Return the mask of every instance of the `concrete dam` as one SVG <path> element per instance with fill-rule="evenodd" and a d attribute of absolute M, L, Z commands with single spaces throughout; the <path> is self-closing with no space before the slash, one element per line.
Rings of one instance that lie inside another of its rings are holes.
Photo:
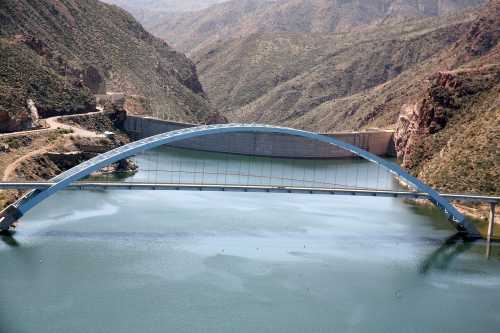
<path fill-rule="evenodd" d="M 268 157 L 310 159 L 350 158 L 356 156 L 350 152 L 326 143 L 310 141 L 304 138 L 282 134 L 256 133 L 232 133 L 230 134 L 218 134 L 206 137 L 200 137 L 173 144 L 171 146 L 181 148 L 205 151 L 257 156 Z M 359 147 L 378 156 L 395 157 L 394 132 L 387 130 L 376 130 L 378 131 L 325 133 L 324 135 L 331 136 Z M 196 126 L 196 124 L 182 123 L 169 121 L 146 117 L 128 115 L 123 125 L 124 130 L 135 138 L 139 139 L 166 132 Z"/>

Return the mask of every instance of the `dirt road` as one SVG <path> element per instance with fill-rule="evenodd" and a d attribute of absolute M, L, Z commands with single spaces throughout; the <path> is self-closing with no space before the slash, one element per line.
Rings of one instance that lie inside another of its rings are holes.
<path fill-rule="evenodd" d="M 0 134 L 0 138 L 13 137 L 22 136 L 27 134 L 40 133 L 51 131 L 59 128 L 61 129 L 72 130 L 74 135 L 85 137 L 104 137 L 104 135 L 99 133 L 86 130 L 80 127 L 64 124 L 58 121 L 60 119 L 66 119 L 76 117 L 83 115 L 90 115 L 102 113 L 104 112 L 101 107 L 97 107 L 98 111 L 89 113 L 70 115 L 50 117 L 51 118 L 42 119 L 46 122 L 47 126 L 46 128 L 30 130 L 8 133 L 4 133 Z"/>
<path fill-rule="evenodd" d="M 49 151 L 52 147 L 51 146 L 47 146 L 30 152 L 18 158 L 8 165 L 3 172 L 2 181 L 6 181 L 11 180 L 10 178 L 14 173 L 17 168 L 21 163 L 23 161 L 31 157 L 38 155 L 43 154 Z"/>
<path fill-rule="evenodd" d="M 57 121 L 62 118 L 70 118 L 79 116 L 83 114 L 78 114 L 79 115 L 58 116 L 45 119 L 48 128 L 42 129 L 24 131 L 4 134 L 0 134 L 0 138 L 5 137 L 13 137 L 36 133 L 53 131 L 59 129 L 65 129 L 71 131 L 71 135 L 83 137 L 100 138 L 105 137 L 104 134 L 99 133 L 87 130 L 80 127 L 61 123 Z M 25 160 L 31 157 L 45 153 L 56 148 L 52 145 L 49 145 L 29 152 L 19 157 L 12 162 L 8 164 L 2 173 L 2 181 L 8 181 L 14 174 L 18 166 Z M 85 115 L 89 115 L 101 113 L 104 111 L 100 108 L 99 111 L 84 114 Z"/>

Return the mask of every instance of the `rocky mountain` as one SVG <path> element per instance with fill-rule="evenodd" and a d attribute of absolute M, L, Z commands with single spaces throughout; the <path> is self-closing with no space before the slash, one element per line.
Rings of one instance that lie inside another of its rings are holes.
<path fill-rule="evenodd" d="M 404 167 L 431 185 L 443 191 L 496 194 L 500 193 L 499 170 L 500 152 L 498 148 L 500 121 L 500 23 L 500 1 L 493 0 L 471 21 L 463 21 L 441 31 L 447 36 L 453 31 L 457 34 L 446 43 L 441 40 L 443 48 L 434 54 L 378 85 L 341 98 L 330 100 L 295 114 L 286 108 L 279 108 L 280 120 L 271 120 L 291 126 L 322 131 L 369 128 L 374 127 L 391 127 L 397 130 L 396 137 L 397 151 Z M 244 108 L 249 113 L 237 112 L 242 118 L 273 113 L 261 112 L 265 107 L 257 108 L 260 99 Z M 376 52 L 371 59 L 363 62 L 369 66 L 383 68 L 387 67 L 375 59 Z M 343 81 L 352 76 L 351 72 L 336 79 Z M 428 40 L 421 48 L 428 48 L 431 44 Z M 404 50 L 416 50 L 405 46 Z M 390 52 L 394 56 L 399 52 Z M 298 109 L 292 105 L 292 110 Z"/>
<path fill-rule="evenodd" d="M 170 13 L 177 12 L 185 12 L 202 10 L 215 4 L 227 1 L 228 0 L 102 0 L 103 2 L 116 5 L 126 10 L 130 13 L 140 22 L 144 25 L 153 26 L 167 20 L 171 17 Z"/>
<path fill-rule="evenodd" d="M 305 33 L 351 32 L 368 26 L 381 25 L 402 22 L 412 19 L 444 15 L 462 9 L 482 4 L 485 0 L 235 0 L 216 5 L 200 11 L 173 14 L 161 20 L 144 20 L 146 28 L 158 36 L 168 41 L 175 48 L 186 52 L 193 53 L 200 49 L 220 40 L 224 41 L 248 36 L 255 33 L 275 33 L 282 32 Z"/>
<path fill-rule="evenodd" d="M 228 0 L 102 0 L 103 2 L 116 5 L 130 11 L 133 15 L 135 11 L 139 11 L 143 10 L 147 12 L 181 12 L 201 10 L 211 6 L 215 4 L 227 1 Z"/>
<path fill-rule="evenodd" d="M 372 111 L 354 112 L 355 108 L 369 107 L 363 103 L 363 95 L 367 90 L 378 87 L 395 78 L 404 76 L 406 72 L 442 50 L 447 45 L 451 45 L 465 33 L 474 15 L 462 14 L 448 17 L 409 21 L 403 24 L 386 25 L 369 30 L 347 33 L 270 33 L 254 34 L 247 37 L 213 44 L 195 53 L 193 59 L 197 65 L 201 80 L 213 104 L 233 121 L 259 122 L 289 125 L 320 130 L 359 128 L 368 124 L 362 120 Z M 385 113 L 382 124 L 395 123 L 398 115 Z M 321 121 L 319 117 L 313 117 L 317 112 L 329 120 Z M 337 112 L 329 112 L 334 105 Z"/>
<path fill-rule="evenodd" d="M 269 123 L 320 131 L 359 129 L 378 127 L 397 129 L 398 154 L 406 168 L 441 190 L 486 193 L 499 193 L 498 177 L 499 173 L 498 128 L 500 116 L 498 29 L 500 25 L 499 0 L 493 0 L 480 10 L 471 10 L 442 16 L 369 26 L 346 33 L 258 33 L 212 43 L 196 50 L 191 56 L 199 68 L 201 80 L 214 105 L 233 121 Z"/>
<path fill-rule="evenodd" d="M 404 166 L 432 185 L 445 191 L 456 191 L 495 194 L 500 193 L 500 151 L 498 147 L 500 138 L 500 1 L 492 0 L 481 12 L 468 31 L 458 42 L 437 56 L 435 60 L 437 71 L 427 77 L 416 96 L 403 108 L 398 123 L 396 136 L 399 154 Z"/>
<path fill-rule="evenodd" d="M 0 131 L 10 131 L 30 127 L 33 119 L 33 110 L 37 111 L 42 118 L 58 114 L 83 112 L 95 109 L 94 94 L 103 94 L 107 92 L 119 92 L 134 96 L 143 103 L 142 109 L 163 117 L 187 121 L 204 121 L 218 117 L 210 107 L 197 76 L 193 63 L 182 54 L 175 51 L 163 41 L 151 35 L 129 14 L 122 9 L 93 0 L 3 0 L 0 5 Z"/>

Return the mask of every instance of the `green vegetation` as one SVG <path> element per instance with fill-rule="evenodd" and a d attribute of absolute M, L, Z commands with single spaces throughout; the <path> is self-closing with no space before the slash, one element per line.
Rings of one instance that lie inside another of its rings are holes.
<path fill-rule="evenodd" d="M 69 128 L 58 128 L 57 131 L 57 133 L 61 135 L 70 134 L 74 132 L 73 129 Z"/>
<path fill-rule="evenodd" d="M 8 145 L 10 149 L 17 149 L 31 145 L 33 139 L 28 136 L 23 136 L 19 137 L 10 137 L 6 138 L 1 142 Z"/>

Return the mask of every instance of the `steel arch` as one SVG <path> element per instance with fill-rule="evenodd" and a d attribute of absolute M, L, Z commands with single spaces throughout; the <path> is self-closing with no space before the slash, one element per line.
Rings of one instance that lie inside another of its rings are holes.
<path fill-rule="evenodd" d="M 479 234 L 474 226 L 466 220 L 462 214 L 437 192 L 418 179 L 412 176 L 393 163 L 389 162 L 362 149 L 332 137 L 326 136 L 312 132 L 276 126 L 256 124 L 221 124 L 219 125 L 208 125 L 188 128 L 164 133 L 142 139 L 103 153 L 70 169 L 51 179 L 55 184 L 44 190 L 35 190 L 28 193 L 6 209 L 0 216 L 10 214 L 13 221 L 17 220 L 28 211 L 45 199 L 76 181 L 108 165 L 141 152 L 163 145 L 198 137 L 216 134 L 249 132 L 256 133 L 278 133 L 301 137 L 334 145 L 376 164 L 402 179 L 409 185 L 419 191 L 427 193 L 430 201 L 442 211 L 454 225 L 458 231 L 467 233 L 471 236 L 478 236 Z M 10 225 L 5 218 L 0 224 L 0 229 L 5 229 L 6 224 Z"/>

